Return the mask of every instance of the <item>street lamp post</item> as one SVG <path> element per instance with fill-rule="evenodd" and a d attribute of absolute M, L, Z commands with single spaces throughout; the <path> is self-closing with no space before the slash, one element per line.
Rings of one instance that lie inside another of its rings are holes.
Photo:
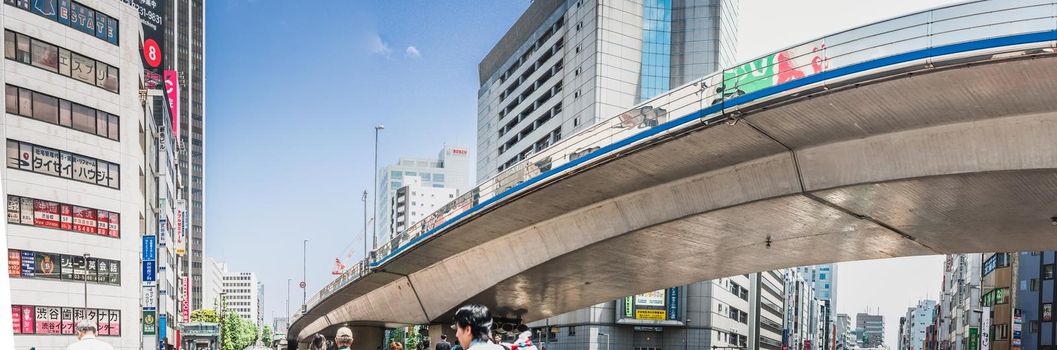
<path fill-rule="evenodd" d="M 219 343 L 223 344 L 223 339 L 224 311 L 226 308 L 225 296 L 228 293 L 221 291 L 220 295 L 220 307 L 218 319 L 219 331 Z"/>
<path fill-rule="evenodd" d="M 368 248 L 367 244 L 368 238 L 368 232 L 367 207 L 367 203 L 368 191 L 364 189 L 362 197 L 363 206 L 364 236 L 364 259 L 368 259 Z"/>
<path fill-rule="evenodd" d="M 599 336 L 602 337 L 602 336 L 606 337 L 606 350 L 610 350 L 610 337 L 608 334 L 604 333 L 599 333 Z"/>
<path fill-rule="evenodd" d="M 303 242 L 303 278 L 301 283 L 301 287 L 303 290 L 303 294 L 302 313 L 306 311 L 307 297 L 307 244 L 308 240 L 306 238 Z"/>
<path fill-rule="evenodd" d="M 380 187 L 378 183 L 378 144 L 379 132 L 384 129 L 384 125 L 379 124 L 375 126 L 374 161 L 374 166 L 373 170 L 374 174 L 374 182 L 373 186 L 378 190 Z M 372 249 L 377 249 L 377 218 L 375 218 L 376 223 L 375 223 L 372 236 Z M 377 206 L 378 192 L 375 192 L 372 209 L 375 216 L 377 215 Z"/>
<path fill-rule="evenodd" d="M 288 283 L 286 303 L 286 324 L 288 329 L 290 322 L 290 321 L 289 300 L 290 302 L 290 288 L 291 280 L 293 279 L 288 278 Z"/>

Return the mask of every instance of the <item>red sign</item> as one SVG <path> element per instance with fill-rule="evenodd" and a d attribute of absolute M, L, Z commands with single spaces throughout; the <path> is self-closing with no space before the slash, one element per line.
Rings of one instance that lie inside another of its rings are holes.
<path fill-rule="evenodd" d="M 306 287 L 306 283 L 303 281 L 299 283 L 299 287 L 303 289 Z"/>
<path fill-rule="evenodd" d="M 454 148 L 456 149 L 452 149 L 452 153 L 454 154 L 461 155 L 468 155 L 468 150 L 464 149 Z"/>
<path fill-rule="evenodd" d="M 189 301 L 191 298 L 189 280 L 189 278 L 185 276 L 184 279 L 184 285 L 185 297 L 181 300 L 182 306 L 181 311 L 181 315 L 184 323 L 190 323 L 190 305 Z"/>
<path fill-rule="evenodd" d="M 98 211 L 97 226 L 97 234 L 103 236 L 109 236 L 109 221 L 110 217 L 108 212 L 101 210 Z"/>
<path fill-rule="evenodd" d="M 21 306 L 13 305 L 11 310 L 12 314 L 11 315 L 11 319 L 13 323 L 13 334 L 20 334 L 22 330 L 21 323 Z"/>
<path fill-rule="evenodd" d="M 172 123 L 172 134 L 174 138 L 179 139 L 179 124 L 180 120 L 179 115 L 179 97 L 180 95 L 178 73 L 173 70 L 164 70 L 165 92 L 168 100 Z"/>
<path fill-rule="evenodd" d="M 77 232 L 89 233 L 93 234 L 96 233 L 97 226 L 96 215 L 96 210 L 77 206 L 73 206 L 73 230 Z"/>
<path fill-rule="evenodd" d="M 61 325 L 60 308 L 56 307 L 50 307 L 36 306 L 36 334 L 61 334 Z"/>
<path fill-rule="evenodd" d="M 120 214 L 113 212 L 109 212 L 109 232 L 111 237 L 120 237 L 120 227 L 119 229 L 120 221 Z"/>
<path fill-rule="evenodd" d="M 21 322 L 22 328 L 22 334 L 34 334 L 34 310 L 32 306 L 26 306 L 22 308 L 22 318 Z"/>
<path fill-rule="evenodd" d="M 143 49 L 143 54 L 145 62 L 151 67 L 154 68 L 158 67 L 161 63 L 162 59 L 161 51 L 159 46 L 155 40 L 151 39 L 144 40 Z"/>
<path fill-rule="evenodd" d="M 8 250 L 9 268 L 9 277 L 21 277 L 21 252 L 17 250 Z"/>
<path fill-rule="evenodd" d="M 60 228 L 64 230 L 72 230 L 73 224 L 73 211 L 72 206 L 63 203 L 60 207 Z"/>
<path fill-rule="evenodd" d="M 34 200 L 34 225 L 37 226 L 52 228 L 60 228 L 60 213 L 59 204 L 54 202 L 39 200 Z"/>

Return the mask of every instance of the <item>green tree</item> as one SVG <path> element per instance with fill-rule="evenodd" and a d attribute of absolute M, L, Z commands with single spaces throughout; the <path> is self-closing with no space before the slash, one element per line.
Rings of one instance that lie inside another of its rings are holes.
<path fill-rule="evenodd" d="M 272 338 L 273 336 L 271 327 L 269 325 L 265 325 L 263 328 L 262 333 L 262 339 L 263 343 L 267 346 L 271 346 Z"/>
<path fill-rule="evenodd" d="M 222 350 L 242 350 L 246 347 L 239 347 L 239 327 L 242 320 L 237 314 L 229 312 L 224 315 L 221 325 L 222 331 L 222 338 L 221 340 Z"/>
<path fill-rule="evenodd" d="M 198 322 L 219 323 L 219 318 L 216 311 L 211 309 L 200 309 L 192 311 L 190 316 L 191 322 Z"/>

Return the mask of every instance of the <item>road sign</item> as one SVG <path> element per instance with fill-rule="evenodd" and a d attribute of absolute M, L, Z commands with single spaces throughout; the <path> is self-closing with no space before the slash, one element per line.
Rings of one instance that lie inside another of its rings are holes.
<path fill-rule="evenodd" d="M 303 289 L 306 288 L 306 283 L 303 281 L 299 283 L 299 287 Z"/>

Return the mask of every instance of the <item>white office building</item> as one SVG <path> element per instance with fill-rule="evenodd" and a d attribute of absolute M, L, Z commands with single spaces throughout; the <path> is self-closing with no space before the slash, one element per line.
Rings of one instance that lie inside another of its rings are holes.
<path fill-rule="evenodd" d="M 420 220 L 454 200 L 459 194 L 459 190 L 454 188 L 445 188 L 422 185 L 421 178 L 415 177 L 405 178 L 405 186 L 397 189 L 391 198 L 389 205 L 391 209 L 389 216 L 390 220 L 389 227 L 392 232 L 403 232 L 410 225 Z"/>
<path fill-rule="evenodd" d="M 207 309 L 219 310 L 220 304 L 220 294 L 223 290 L 224 285 L 223 278 L 224 276 L 222 264 L 213 258 L 207 256 L 203 258 L 202 275 L 202 308 Z"/>
<path fill-rule="evenodd" d="M 223 301 L 226 305 L 225 312 L 233 312 L 237 314 L 242 318 L 253 322 L 259 326 L 259 312 L 260 308 L 259 303 L 259 290 L 258 281 L 255 273 L 249 272 L 231 272 L 226 270 L 226 265 L 223 270 Z"/>
<path fill-rule="evenodd" d="M 141 184 L 152 137 L 145 134 L 154 121 L 145 97 L 140 95 L 143 66 L 139 50 L 141 26 L 138 11 L 121 1 L 79 0 L 70 2 L 36 1 L 5 1 L 0 7 L 0 25 L 4 30 L 5 59 L 0 76 L 6 93 L 2 123 L 7 162 L 0 177 L 8 211 L 5 239 L 9 264 L 10 291 L 13 318 L 14 349 L 61 350 L 75 341 L 74 323 L 86 319 L 97 323 L 100 339 L 120 350 L 141 349 L 145 340 L 141 328 L 141 258 L 144 229 L 140 221 L 148 217 L 146 199 L 149 193 Z M 71 21 L 70 11 L 84 19 Z"/>
<path fill-rule="evenodd" d="M 484 180 L 558 141 L 662 93 L 734 63 L 738 0 L 536 0 L 479 64 L 477 177 Z"/>
<path fill-rule="evenodd" d="M 406 186 L 422 188 L 453 189 L 457 191 L 451 199 L 471 189 L 470 167 L 471 155 L 465 147 L 445 146 L 435 158 L 419 158 L 401 157 L 397 163 L 385 166 L 380 172 L 377 186 L 378 204 L 376 227 L 376 247 L 386 243 L 397 233 L 402 232 L 397 228 L 403 228 L 413 223 L 409 215 L 414 210 L 416 216 L 424 216 L 428 214 L 424 205 L 417 201 L 414 209 L 406 207 L 408 215 L 401 218 L 393 217 L 399 213 L 393 205 L 397 203 L 394 199 L 398 190 Z M 431 195 L 449 194 L 445 191 L 430 191 Z M 431 197 L 430 203 L 438 197 Z"/>
<path fill-rule="evenodd" d="M 908 309 L 904 322 L 901 329 L 899 350 L 923 350 L 925 345 L 926 331 L 927 327 L 933 324 L 933 318 L 935 314 L 936 301 L 930 300 L 920 300 L 916 306 Z"/>

